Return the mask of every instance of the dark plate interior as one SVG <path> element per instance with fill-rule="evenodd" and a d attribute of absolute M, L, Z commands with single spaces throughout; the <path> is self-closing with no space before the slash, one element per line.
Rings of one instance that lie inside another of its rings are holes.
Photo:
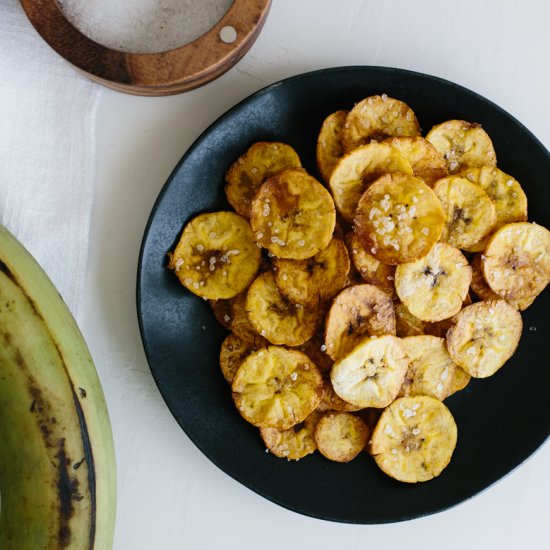
<path fill-rule="evenodd" d="M 550 379 L 549 356 L 545 335 L 548 331 L 549 292 L 545 292 L 523 315 L 525 329 L 516 355 L 494 376 L 485 380 L 473 380 L 465 390 L 446 400 L 458 424 L 459 438 L 451 463 L 439 478 L 423 484 L 411 485 L 396 482 L 381 473 L 366 453 L 346 465 L 329 462 L 317 453 L 297 462 L 287 462 L 266 453 L 256 429 L 242 420 L 233 405 L 229 389 L 218 369 L 218 349 L 226 331 L 217 324 L 206 302 L 188 293 L 166 269 L 166 252 L 174 246 L 186 221 L 197 213 L 229 208 L 223 193 L 225 169 L 253 142 L 259 140 L 279 140 L 289 143 L 298 151 L 305 167 L 315 175 L 315 142 L 322 120 L 332 111 L 348 108 L 366 96 L 383 92 L 410 104 L 425 131 L 440 121 L 457 118 L 480 122 L 493 139 L 500 168 L 519 179 L 528 195 L 530 220 L 550 227 L 548 175 L 550 171 L 550 155 L 537 139 L 514 118 L 489 101 L 454 83 L 417 73 L 380 67 L 344 67 L 303 74 L 273 85 L 249 97 L 221 117 L 202 134 L 179 163 L 163 189 L 153 209 L 142 243 L 137 284 L 138 313 L 143 342 L 152 373 L 170 410 L 190 438 L 213 463 L 241 483 L 271 501 L 302 514 L 339 522 L 378 523 L 399 521 L 438 512 L 478 494 L 525 460 L 545 441 L 550 432 L 550 410 L 546 405 Z"/>

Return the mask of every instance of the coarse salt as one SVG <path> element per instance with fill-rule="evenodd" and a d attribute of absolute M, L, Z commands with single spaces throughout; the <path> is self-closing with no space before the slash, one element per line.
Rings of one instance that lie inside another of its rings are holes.
<path fill-rule="evenodd" d="M 59 4 L 67 18 L 85 35 L 103 45 L 125 52 L 153 53 L 167 51 L 187 44 L 209 31 L 223 16 L 232 4 L 232 0 L 125 0 L 121 2 L 110 0 L 59 0 Z"/>

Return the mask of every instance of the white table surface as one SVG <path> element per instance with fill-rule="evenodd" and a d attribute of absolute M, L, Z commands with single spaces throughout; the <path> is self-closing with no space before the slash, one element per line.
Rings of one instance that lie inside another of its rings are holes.
<path fill-rule="evenodd" d="M 104 388 L 112 420 L 118 464 L 118 514 L 114 550 L 237 549 L 364 549 L 483 549 L 550 548 L 550 443 L 514 472 L 488 490 L 450 510 L 414 521 L 377 526 L 335 524 L 298 515 L 263 499 L 219 470 L 193 445 L 171 416 L 152 378 L 140 341 L 135 304 L 135 282 L 139 248 L 145 225 L 155 199 L 174 166 L 193 141 L 212 121 L 250 93 L 282 78 L 318 68 L 358 64 L 405 68 L 447 78 L 491 99 L 521 121 L 550 149 L 550 76 L 548 56 L 550 52 L 550 4 L 544 0 L 467 1 L 321 0 L 275 0 L 263 31 L 248 55 L 224 76 L 198 90 L 168 98 L 138 98 L 105 90 L 100 101 L 97 124 L 97 186 L 92 220 L 89 268 L 80 324 L 91 349 Z"/>

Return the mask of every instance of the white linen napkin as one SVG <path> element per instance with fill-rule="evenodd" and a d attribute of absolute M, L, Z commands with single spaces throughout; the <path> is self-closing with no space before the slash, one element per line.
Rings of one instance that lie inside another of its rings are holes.
<path fill-rule="evenodd" d="M 95 171 L 95 115 L 101 88 L 87 80 L 50 48 L 32 27 L 17 0 L 3 0 L 0 4 L 0 223 L 7 227 L 37 259 L 54 283 L 73 314 L 77 317 L 87 266 L 90 219 L 94 193 Z"/>

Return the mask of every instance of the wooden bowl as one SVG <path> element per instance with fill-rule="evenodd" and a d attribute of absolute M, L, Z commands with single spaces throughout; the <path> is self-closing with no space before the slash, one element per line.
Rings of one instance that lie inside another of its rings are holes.
<path fill-rule="evenodd" d="M 147 54 L 123 52 L 106 47 L 92 40 L 80 32 L 65 16 L 56 0 L 21 0 L 21 4 L 32 24 L 45 41 L 60 55 L 91 79 L 115 90 L 137 95 L 150 96 L 160 96 L 180 93 L 201 86 L 221 75 L 235 64 L 250 48 L 259 34 L 269 11 L 271 0 L 235 0 L 222 19 L 208 32 L 187 45 L 164 52 Z"/>

